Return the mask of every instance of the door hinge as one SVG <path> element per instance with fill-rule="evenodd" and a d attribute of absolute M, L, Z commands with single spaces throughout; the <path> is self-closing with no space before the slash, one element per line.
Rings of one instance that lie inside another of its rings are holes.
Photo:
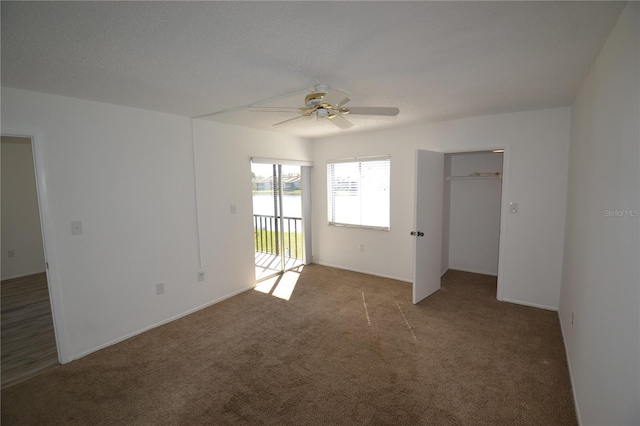
<path fill-rule="evenodd" d="M 49 265 L 48 262 L 45 262 L 46 266 L 46 269 L 49 269 Z"/>

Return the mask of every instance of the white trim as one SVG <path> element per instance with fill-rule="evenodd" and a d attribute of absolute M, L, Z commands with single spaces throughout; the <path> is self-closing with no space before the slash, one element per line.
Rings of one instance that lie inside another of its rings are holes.
<path fill-rule="evenodd" d="M 450 264 L 448 270 L 452 270 L 477 274 L 490 276 L 497 277 L 497 274 L 484 271 L 483 271 L 468 269 L 459 268 L 451 265 Z"/>
<path fill-rule="evenodd" d="M 328 226 L 340 227 L 345 228 L 355 228 L 366 229 L 382 231 L 390 231 L 390 227 L 374 226 L 368 225 L 348 224 L 336 222 L 328 222 L 327 225 Z"/>
<path fill-rule="evenodd" d="M 578 426 L 583 424 L 581 420 L 579 407 L 578 406 L 577 396 L 574 377 L 573 377 L 571 365 L 567 348 L 567 344 L 565 336 L 564 328 L 560 313 L 558 310 L 558 318 L 560 325 L 563 343 L 565 348 L 565 354 L 569 373 L 573 396 L 574 408 L 576 414 Z"/>
<path fill-rule="evenodd" d="M 22 273 L 6 277 L 2 277 L 1 279 L 2 281 L 15 279 L 29 276 L 46 272 L 46 269 L 42 270 L 40 270 L 32 272 Z"/>
<path fill-rule="evenodd" d="M 313 218 L 312 203 L 312 168 L 307 166 L 301 166 L 301 184 L 302 218 L 303 258 L 303 263 L 306 265 L 312 263 L 312 222 Z"/>
<path fill-rule="evenodd" d="M 449 270 L 449 268 L 447 268 L 443 271 L 445 272 L 442 272 L 440 277 L 442 278 Z"/>
<path fill-rule="evenodd" d="M 237 295 L 255 288 L 255 284 L 250 287 L 244 288 L 231 293 L 179 314 L 128 334 L 95 347 L 91 349 L 72 356 L 69 361 L 78 359 L 105 348 L 121 342 L 130 338 L 171 322 L 196 312 L 223 301 Z"/>
<path fill-rule="evenodd" d="M 330 164 L 344 163 L 359 162 L 378 161 L 391 160 L 391 155 L 385 154 L 387 155 L 378 155 L 358 157 L 352 157 L 332 159 L 327 159 L 327 165 Z"/>
<path fill-rule="evenodd" d="M 344 266 L 320 262 L 313 260 L 313 264 L 339 269 L 345 270 L 347 271 L 354 272 L 385 278 L 391 279 L 408 283 L 408 284 L 412 284 L 411 280 L 409 279 L 382 274 L 372 272 L 353 268 L 346 267 Z"/>
<path fill-rule="evenodd" d="M 489 153 L 494 150 L 499 149 L 506 149 L 511 145 L 507 143 L 507 144 L 488 145 L 480 146 L 470 146 L 466 148 L 464 147 L 459 147 L 438 151 L 446 154 L 479 153 Z"/>
<path fill-rule="evenodd" d="M 294 166 L 301 166 L 312 167 L 314 162 L 310 161 L 298 160 L 288 159 L 278 159 L 258 157 L 251 157 L 251 162 L 259 164 L 272 164 Z"/>
<path fill-rule="evenodd" d="M 283 194 L 283 185 L 282 166 L 280 163 L 277 168 L 278 189 L 277 192 L 278 209 L 279 215 L 280 221 L 279 219 L 280 232 L 276 232 L 279 236 L 279 244 L 282 251 L 280 255 L 280 261 L 281 265 L 280 269 L 283 273 L 287 269 L 286 266 L 285 254 L 284 223 Z M 276 193 L 274 190 L 274 198 Z"/>
<path fill-rule="evenodd" d="M 195 198 L 196 220 L 197 246 L 198 250 L 199 272 L 198 270 L 199 277 L 201 272 L 204 272 L 202 251 L 201 236 L 201 228 L 199 206 L 198 178 L 197 177 L 197 165 L 196 156 L 194 121 L 195 120 L 191 119 L 190 128 L 191 143 L 193 164 L 193 172 L 194 184 Z"/>
<path fill-rule="evenodd" d="M 517 300 L 513 299 L 503 298 L 502 301 L 505 302 L 521 305 L 536 308 L 557 312 L 558 308 L 557 307 L 553 307 L 527 302 Z"/>
<path fill-rule="evenodd" d="M 497 278 L 497 289 L 496 296 L 497 300 L 503 300 L 503 294 L 505 285 L 504 280 L 505 275 L 504 270 L 505 266 L 507 242 L 506 237 L 506 224 L 509 211 L 509 191 L 510 163 L 510 145 L 506 144 L 500 149 L 504 149 L 503 154 L 502 186 L 501 190 L 502 192 L 501 201 L 502 205 L 501 212 L 499 246 L 498 273 Z"/>
<path fill-rule="evenodd" d="M 31 138 L 38 201 L 45 260 L 48 266 L 47 271 L 48 286 L 59 362 L 63 364 L 70 361 L 67 340 L 61 283 L 57 260 L 54 226 L 50 211 L 46 172 L 44 137 L 40 131 L 35 129 L 26 129 L 6 127 L 2 127 L 1 133 L 5 136 L 13 136 Z"/>

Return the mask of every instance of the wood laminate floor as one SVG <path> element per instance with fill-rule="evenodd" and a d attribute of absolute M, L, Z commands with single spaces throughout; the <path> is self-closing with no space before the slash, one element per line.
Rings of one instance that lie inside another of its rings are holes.
<path fill-rule="evenodd" d="M 46 273 L 40 273 L 33 275 L 2 281 L 0 289 L 1 296 L 1 383 L 4 388 L 32 377 L 46 370 L 58 365 L 58 359 Z"/>

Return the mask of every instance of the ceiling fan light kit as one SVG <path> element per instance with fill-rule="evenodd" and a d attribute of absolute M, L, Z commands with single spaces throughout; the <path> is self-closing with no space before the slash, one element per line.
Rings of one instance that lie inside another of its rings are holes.
<path fill-rule="evenodd" d="M 328 110 L 324 108 L 318 108 L 316 112 L 318 118 L 325 118 L 329 117 L 330 114 Z"/>

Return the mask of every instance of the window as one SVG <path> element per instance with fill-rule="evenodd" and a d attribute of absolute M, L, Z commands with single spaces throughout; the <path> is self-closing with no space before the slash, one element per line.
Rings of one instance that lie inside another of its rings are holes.
<path fill-rule="evenodd" d="M 328 187 L 328 221 L 330 225 L 364 227 L 385 230 L 390 230 L 390 156 L 385 156 L 370 157 L 330 160 L 327 165 Z"/>

